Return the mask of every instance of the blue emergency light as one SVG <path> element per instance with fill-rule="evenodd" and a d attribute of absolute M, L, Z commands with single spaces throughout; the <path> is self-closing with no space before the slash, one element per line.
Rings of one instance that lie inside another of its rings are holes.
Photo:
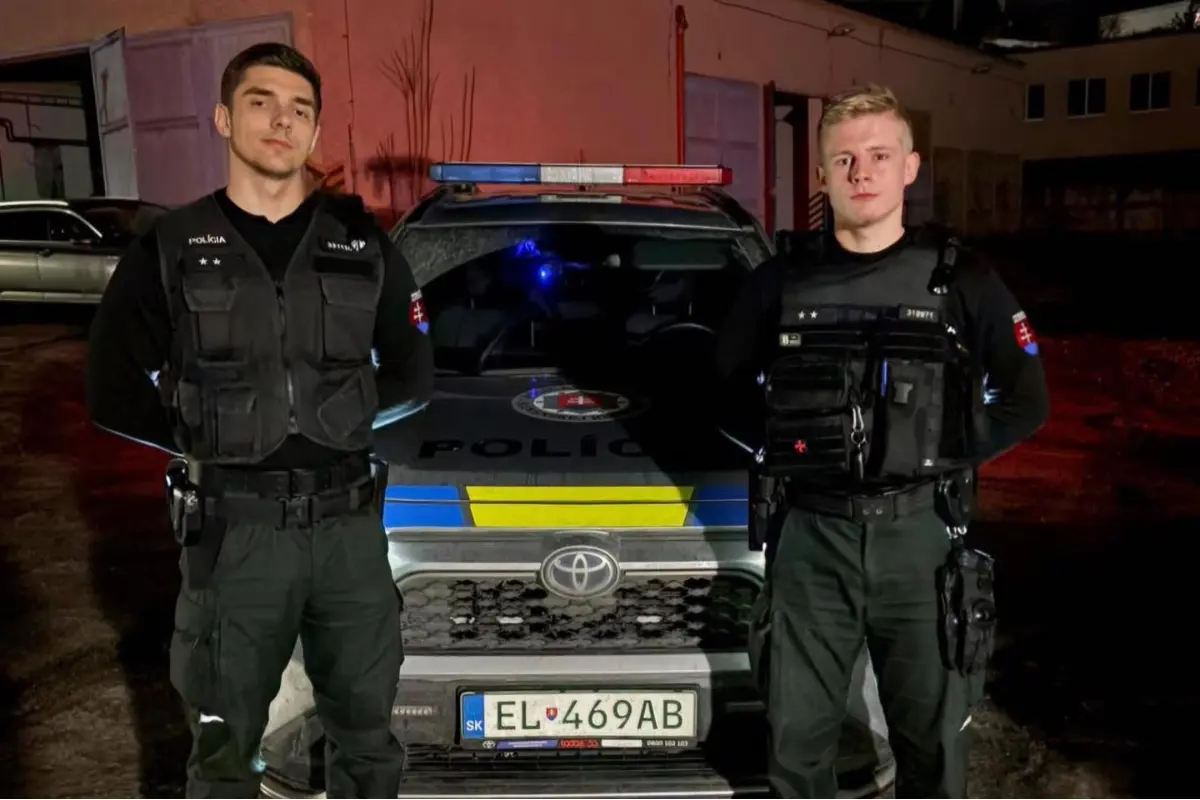
<path fill-rule="evenodd" d="M 455 162 L 432 164 L 430 171 L 431 180 L 440 183 L 553 185 L 663 185 L 682 186 L 695 185 L 726 186 L 732 182 L 732 171 L 727 167 L 686 165 L 672 166 L 574 164 L 539 164 Z"/>

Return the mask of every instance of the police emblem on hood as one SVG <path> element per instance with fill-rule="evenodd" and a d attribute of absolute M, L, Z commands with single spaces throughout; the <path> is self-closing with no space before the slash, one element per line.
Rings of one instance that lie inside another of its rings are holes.
<path fill-rule="evenodd" d="M 542 389 L 534 389 L 513 399 L 512 406 L 515 411 L 532 418 L 574 423 L 604 422 L 631 417 L 644 412 L 650 404 L 644 399 L 628 397 L 614 392 L 562 386 Z"/>

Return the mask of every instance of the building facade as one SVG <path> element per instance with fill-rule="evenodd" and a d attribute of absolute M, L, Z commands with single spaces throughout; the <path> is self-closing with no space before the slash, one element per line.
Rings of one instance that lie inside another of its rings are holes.
<path fill-rule="evenodd" d="M 1200 32 L 1185 31 L 1118 38 L 1084 46 L 1045 49 L 1017 55 L 1026 65 L 1027 90 L 1020 146 L 1024 161 L 1024 223 L 1026 228 L 1106 232 L 1173 232 L 1200 231 L 1200 129 Z"/>
<path fill-rule="evenodd" d="M 1019 223 L 1020 155 L 1025 80 L 1021 66 L 816 0 L 296 0 L 193 0 L 165 3 L 130 0 L 84 4 L 68 0 L 6 0 L 5 26 L 0 27 L 0 85 L 8 65 L 90 51 L 105 189 L 177 204 L 220 185 L 225 155 L 210 122 L 220 68 L 233 53 L 256 40 L 287 40 L 312 57 L 324 76 L 326 104 L 316 162 L 321 170 L 378 206 L 402 211 L 424 190 L 428 162 L 445 159 L 674 163 L 680 156 L 693 163 L 720 161 L 734 170 L 733 193 L 774 229 L 816 225 L 814 128 L 823 97 L 870 80 L 890 85 L 915 112 L 925 172 L 912 193 L 913 215 L 940 219 L 978 236 L 1014 230 Z"/>

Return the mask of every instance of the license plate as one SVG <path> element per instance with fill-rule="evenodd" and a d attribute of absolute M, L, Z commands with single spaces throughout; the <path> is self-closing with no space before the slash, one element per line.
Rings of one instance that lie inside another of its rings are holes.
<path fill-rule="evenodd" d="M 697 731 L 697 692 L 688 690 L 632 691 L 519 692 L 501 692 L 463 693 L 461 700 L 461 734 L 464 744 L 473 742 L 526 740 L 537 741 L 596 739 L 626 740 L 633 744 L 638 740 L 664 740 L 682 746 L 695 739 Z"/>

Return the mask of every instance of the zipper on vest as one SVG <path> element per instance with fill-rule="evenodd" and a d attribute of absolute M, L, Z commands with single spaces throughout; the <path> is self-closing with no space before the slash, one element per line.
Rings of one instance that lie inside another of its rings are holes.
<path fill-rule="evenodd" d="M 285 302 L 282 285 L 277 284 L 276 289 L 281 327 L 281 347 L 284 357 L 284 365 L 287 395 L 288 399 L 288 434 L 298 433 L 299 429 L 295 414 L 294 401 L 294 390 L 292 374 L 286 355 L 286 334 L 287 320 Z"/>

